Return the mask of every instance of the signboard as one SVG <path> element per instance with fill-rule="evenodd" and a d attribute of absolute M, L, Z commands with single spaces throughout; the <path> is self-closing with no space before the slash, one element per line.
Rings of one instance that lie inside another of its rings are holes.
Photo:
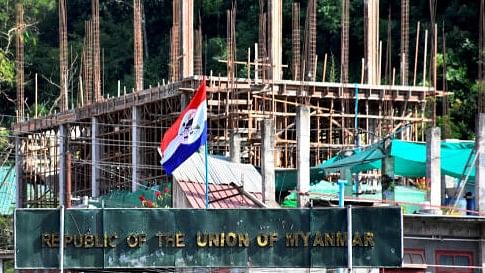
<path fill-rule="evenodd" d="M 347 210 L 343 208 L 317 209 L 211 209 L 207 210 L 191 209 L 66 209 L 64 213 L 64 269 L 78 269 L 154 268 L 169 267 L 322 267 L 331 268 L 347 266 Z M 401 266 L 402 252 L 402 217 L 400 208 L 352 208 L 352 262 L 354 267 L 386 267 Z M 59 268 L 60 222 L 60 209 L 17 209 L 15 216 L 16 269 L 48 269 Z"/>

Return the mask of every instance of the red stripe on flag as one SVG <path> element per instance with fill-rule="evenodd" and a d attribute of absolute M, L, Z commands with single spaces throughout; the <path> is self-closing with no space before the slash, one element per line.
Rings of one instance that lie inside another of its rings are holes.
<path fill-rule="evenodd" d="M 200 104 L 206 100 L 206 82 L 205 78 L 204 78 L 194 96 L 186 108 L 183 110 L 174 123 L 164 134 L 160 144 L 160 149 L 163 155 L 165 150 L 171 141 L 176 138 L 180 127 L 180 123 L 181 123 L 186 112 L 192 109 L 196 109 Z"/>

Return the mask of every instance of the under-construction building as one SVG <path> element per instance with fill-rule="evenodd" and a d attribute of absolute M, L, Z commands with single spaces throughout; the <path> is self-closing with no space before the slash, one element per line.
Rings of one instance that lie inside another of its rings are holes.
<path fill-rule="evenodd" d="M 80 71 L 78 100 L 73 108 L 68 100 L 68 88 L 66 0 L 59 3 L 60 61 L 60 112 L 50 116 L 25 118 L 23 107 L 23 78 L 18 78 L 18 121 L 13 127 L 15 135 L 18 207 L 54 207 L 65 202 L 66 184 L 73 196 L 97 197 L 115 189 L 135 191 L 138 186 L 155 184 L 166 178 L 160 164 L 160 157 L 157 151 L 162 134 L 171 125 L 188 101 L 204 76 L 207 80 L 209 153 L 221 155 L 228 155 L 230 135 L 236 133 L 242 137 L 241 161 L 261 166 L 261 120 L 273 119 L 275 139 L 275 168 L 297 168 L 297 151 L 296 109 L 301 104 L 310 108 L 310 166 L 317 165 L 340 151 L 374 143 L 389 134 L 398 133 L 402 139 L 418 141 L 423 140 L 424 130 L 434 118 L 424 116 L 426 106 L 436 101 L 427 99 L 443 93 L 436 91 L 436 46 L 429 53 L 427 42 L 436 45 L 436 31 L 428 38 L 426 29 L 424 60 L 417 60 L 418 52 L 409 50 L 409 0 L 402 0 L 401 63 L 397 73 L 390 65 L 379 35 L 379 0 L 364 1 L 365 49 L 358 81 L 349 82 L 349 12 L 349 0 L 342 0 L 342 15 L 340 77 L 336 82 L 329 82 L 329 57 L 316 55 L 316 16 L 317 0 L 308 0 L 304 25 L 300 23 L 300 2 L 294 2 L 291 37 L 292 51 L 291 63 L 285 65 L 282 60 L 283 26 L 282 1 L 260 0 L 259 29 L 258 41 L 247 52 L 247 60 L 236 60 L 236 7 L 227 10 L 227 60 L 219 60 L 227 64 L 227 75 L 213 76 L 209 69 L 202 76 L 202 34 L 200 26 L 194 29 L 193 0 L 173 0 L 173 25 L 170 31 L 170 76 L 168 82 L 149 88 L 143 84 L 143 37 L 141 11 L 143 7 L 140 0 L 133 1 L 135 83 L 132 93 L 118 89 L 118 96 L 107 98 L 102 96 L 101 78 L 98 0 L 92 0 L 92 18 L 86 22 L 86 34 Z M 18 77 L 23 77 L 22 11 L 19 6 L 17 50 Z M 317 63 L 323 64 L 323 74 L 317 75 Z M 418 69 L 423 72 L 424 79 L 416 79 Z M 237 72 L 238 68 L 246 67 L 244 76 Z M 416 86 L 420 81 L 432 84 Z M 408 73 L 412 66 L 414 59 L 414 73 Z M 417 41 L 423 40 L 418 31 Z M 431 71 L 429 80 L 426 75 L 427 71 Z"/>

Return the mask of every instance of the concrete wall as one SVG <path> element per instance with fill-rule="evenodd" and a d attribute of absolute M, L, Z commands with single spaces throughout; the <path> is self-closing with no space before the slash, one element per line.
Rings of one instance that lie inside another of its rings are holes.
<path fill-rule="evenodd" d="M 426 263 L 431 265 L 440 263 L 436 259 L 436 251 L 472 252 L 473 265 L 477 266 L 479 255 L 481 251 L 479 244 L 481 236 L 480 230 L 482 225 L 485 225 L 485 219 L 475 218 L 437 217 L 415 216 L 410 217 L 406 216 L 404 219 L 404 249 L 411 249 L 424 250 Z M 436 268 L 429 266 L 426 272 L 434 273 Z"/>
<path fill-rule="evenodd" d="M 427 264 L 436 264 L 440 262 L 436 260 L 436 251 L 441 251 L 471 252 L 473 253 L 473 262 L 475 266 L 477 264 L 478 242 L 463 242 L 457 241 L 435 240 L 426 240 L 404 239 L 404 249 L 415 249 L 424 250 L 425 257 Z M 427 267 L 426 272 L 434 273 L 436 268 L 434 267 Z"/>

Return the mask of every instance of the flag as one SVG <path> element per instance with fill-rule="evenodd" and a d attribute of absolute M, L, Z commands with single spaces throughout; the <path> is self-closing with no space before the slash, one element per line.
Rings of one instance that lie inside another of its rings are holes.
<path fill-rule="evenodd" d="M 166 131 L 161 141 L 159 151 L 162 157 L 161 163 L 166 173 L 170 174 L 180 165 L 194 153 L 198 150 L 200 146 L 206 143 L 207 139 L 207 116 L 206 91 L 205 78 L 201 83 L 197 91 L 192 99 L 176 120 L 174 124 Z"/>

